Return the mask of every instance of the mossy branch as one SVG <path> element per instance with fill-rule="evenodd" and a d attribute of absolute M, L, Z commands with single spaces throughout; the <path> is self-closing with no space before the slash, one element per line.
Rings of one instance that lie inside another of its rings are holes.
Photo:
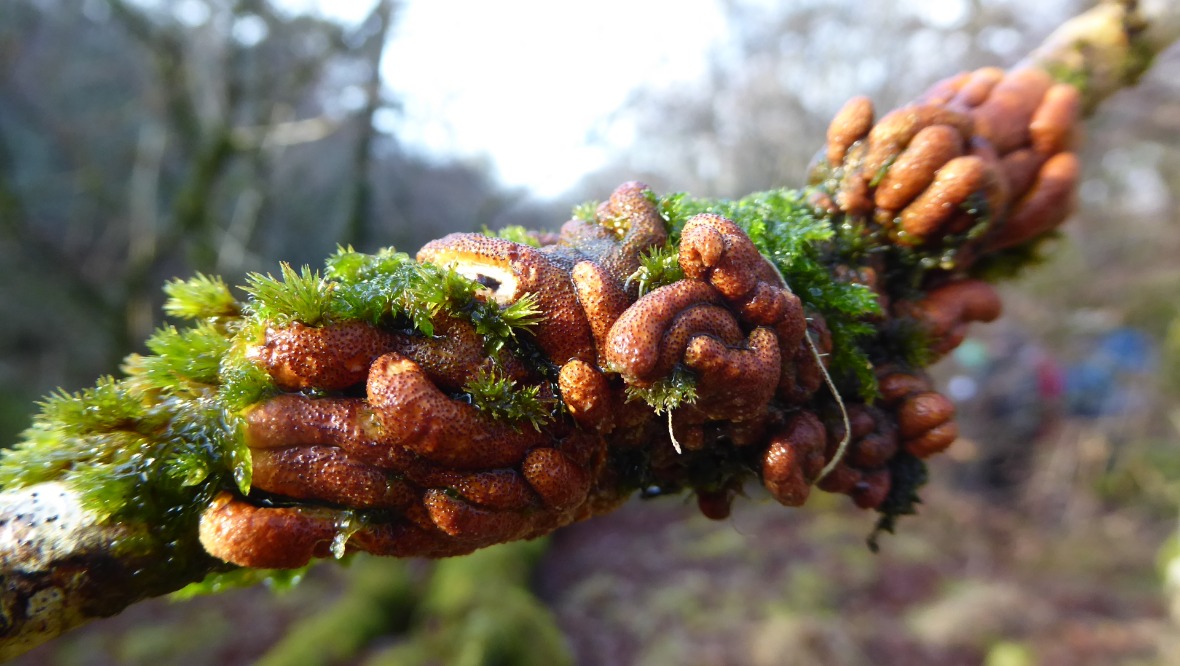
<path fill-rule="evenodd" d="M 189 329 L 165 327 L 149 340 L 150 355 L 130 357 L 123 380 L 105 380 L 82 396 L 52 396 L 27 437 L 31 444 L 8 455 L 0 467 L 0 576 L 7 582 L 0 596 L 0 658 L 11 657 L 90 619 L 112 615 L 137 600 L 174 591 L 227 567 L 206 554 L 192 532 L 193 513 L 217 488 L 249 486 L 249 457 L 239 439 L 237 410 L 274 390 L 267 376 L 247 359 L 241 341 L 265 333 L 262 321 L 286 318 L 310 324 L 357 319 L 415 330 L 429 336 L 439 312 L 469 321 L 488 342 L 490 356 L 500 348 L 527 345 L 520 334 L 537 321 L 536 305 L 524 299 L 508 310 L 474 297 L 481 286 L 446 269 L 421 265 L 392 250 L 370 256 L 343 249 L 329 259 L 324 273 L 284 265 L 280 277 L 253 276 L 245 290 L 254 300 L 242 305 L 220 280 L 203 276 L 168 285 L 168 314 L 195 322 Z M 1026 61 L 1080 86 L 1090 107 L 1138 79 L 1158 52 L 1180 37 L 1180 19 L 1172 2 L 1108 2 L 1063 25 Z M 804 203 L 783 190 L 732 202 L 703 202 L 673 197 L 659 202 L 673 233 L 689 214 L 711 210 L 734 218 L 774 262 L 790 263 L 795 287 L 808 304 L 824 307 L 836 345 L 835 370 L 854 376 L 866 366 L 855 342 L 874 303 L 863 291 L 820 272 L 824 263 L 809 255 L 808 239 L 831 241 L 832 228 L 818 224 L 782 237 L 767 221 L 777 211 Z M 546 403 L 527 391 L 514 396 L 510 384 L 489 374 L 482 386 L 467 387 L 475 398 L 526 427 L 546 418 Z M 666 255 L 649 256 L 637 278 L 646 289 L 672 278 Z M 143 471 L 166 469 L 169 483 L 157 483 Z M 65 451 L 62 457 L 39 455 L 48 450 Z M 528 233 L 513 229 L 509 237 L 527 238 Z M 96 407 L 77 413 L 78 404 Z M 872 386 L 867 375 L 857 385 Z"/>

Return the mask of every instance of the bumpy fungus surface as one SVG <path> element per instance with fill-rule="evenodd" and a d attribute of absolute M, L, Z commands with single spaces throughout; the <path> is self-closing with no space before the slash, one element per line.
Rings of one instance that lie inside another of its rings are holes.
<path fill-rule="evenodd" d="M 199 538 L 207 552 L 234 565 L 295 568 L 314 558 L 356 550 L 395 556 L 449 557 L 499 542 L 533 537 L 613 508 L 630 495 L 692 491 L 706 516 L 724 518 L 742 485 L 757 480 L 783 505 L 801 506 L 814 488 L 848 495 L 859 507 L 880 509 L 887 530 L 896 515 L 912 512 L 924 459 L 948 447 L 956 436 L 953 404 L 934 390 L 920 368 L 961 343 L 967 325 L 999 316 L 999 298 L 982 276 L 998 262 L 1012 264 L 1067 216 L 1078 174 L 1073 144 L 1080 104 L 1076 91 L 1038 70 L 985 69 L 941 81 L 914 103 L 875 120 L 871 102 L 857 97 L 834 118 L 810 190 L 765 192 L 733 202 L 657 196 L 641 183 L 624 183 L 592 213 L 566 223 L 559 235 L 526 234 L 516 240 L 458 233 L 427 244 L 414 259 L 388 249 L 371 256 L 344 249 L 329 259 L 325 274 L 283 268 L 282 279 L 254 276 L 246 303 L 237 305 L 223 285 L 203 277 L 173 286 L 170 310 L 198 321 L 191 330 L 162 330 L 153 355 L 129 360 L 129 378 L 50 403 L 23 447 L 8 455 L 0 476 L 15 484 L 55 478 L 81 483 L 106 465 L 130 464 L 103 446 L 167 439 L 188 476 L 167 486 L 188 488 L 190 516 L 161 539 Z M 27 473 L 28 463 L 64 434 L 74 447 Z M 129 487 L 100 489 L 116 507 L 131 505 Z M 82 427 L 61 425 L 79 408 L 94 407 Z M 165 508 L 140 504 L 139 519 L 164 520 Z M 187 364 L 195 349 L 212 354 L 215 364 Z"/>

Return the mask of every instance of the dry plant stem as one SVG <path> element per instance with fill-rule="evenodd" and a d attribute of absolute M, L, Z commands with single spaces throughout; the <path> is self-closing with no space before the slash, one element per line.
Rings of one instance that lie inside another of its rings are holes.
<path fill-rule="evenodd" d="M 220 566 L 194 540 L 181 568 L 170 553 L 146 551 L 132 552 L 125 546 L 135 530 L 151 529 L 147 526 L 103 524 L 79 505 L 76 494 L 61 484 L 45 484 L 0 494 L 0 575 L 5 583 L 0 590 L 0 659 L 10 658 L 91 619 L 113 615 L 137 600 L 174 591 Z M 1171 0 L 1153 0 L 1146 2 L 1107 2 L 1061 26 L 1023 64 L 1051 71 L 1055 76 L 1080 84 L 1088 111 L 1118 90 L 1134 83 L 1150 64 L 1151 58 L 1180 37 L 1180 11 Z"/>

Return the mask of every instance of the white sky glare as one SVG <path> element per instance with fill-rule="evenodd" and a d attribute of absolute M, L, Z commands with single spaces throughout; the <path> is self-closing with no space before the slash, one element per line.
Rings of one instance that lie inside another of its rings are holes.
<path fill-rule="evenodd" d="M 675 3 L 651 0 L 600 0 L 574 3 L 549 0 L 409 0 L 397 8 L 392 36 L 382 67 L 386 84 L 405 109 L 396 118 L 382 117 L 382 128 L 391 130 L 406 147 L 441 157 L 487 159 L 504 185 L 527 187 L 541 197 L 559 195 L 607 160 L 604 147 L 587 144 L 588 132 L 624 104 L 629 93 L 650 81 L 662 84 L 699 79 L 707 65 L 710 47 L 726 30 L 725 20 L 714 0 L 680 0 Z M 373 6 L 373 0 L 286 0 L 291 7 L 311 7 L 348 23 L 363 18 Z"/>

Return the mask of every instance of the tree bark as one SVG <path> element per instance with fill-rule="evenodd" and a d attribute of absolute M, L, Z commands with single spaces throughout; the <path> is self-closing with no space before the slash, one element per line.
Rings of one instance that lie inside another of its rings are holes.
<path fill-rule="evenodd" d="M 89 620 L 114 615 L 138 600 L 171 592 L 199 579 L 219 566 L 215 559 L 196 553 L 195 563 L 180 566 L 164 552 L 133 548 L 138 532 L 150 527 L 105 523 L 81 505 L 77 493 L 63 483 L 49 482 L 0 493 L 0 660 L 10 659 Z"/>

